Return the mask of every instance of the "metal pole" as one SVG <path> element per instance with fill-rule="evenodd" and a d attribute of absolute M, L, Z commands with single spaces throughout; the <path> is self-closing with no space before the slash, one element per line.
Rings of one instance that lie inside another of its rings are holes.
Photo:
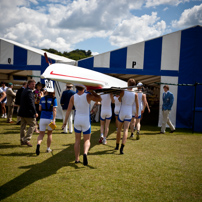
<path fill-rule="evenodd" d="M 194 104 L 193 117 L 192 129 L 192 133 L 194 133 L 195 117 L 195 113 L 196 101 L 196 88 L 198 83 L 196 81 L 194 85 L 195 89 L 194 87 L 195 90 L 194 95 Z"/>

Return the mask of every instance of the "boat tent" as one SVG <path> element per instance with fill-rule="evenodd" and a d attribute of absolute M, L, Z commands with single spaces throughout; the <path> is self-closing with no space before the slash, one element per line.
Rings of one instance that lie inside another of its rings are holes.
<path fill-rule="evenodd" d="M 115 76 L 126 80 L 131 77 L 148 85 L 156 85 L 156 81 L 162 83 L 160 87 L 159 117 L 158 125 L 161 126 L 161 112 L 163 88 L 164 83 L 177 84 L 175 85 L 170 85 L 170 90 L 174 95 L 175 98 L 172 110 L 170 116 L 172 121 L 177 128 L 192 128 L 193 122 L 195 120 L 194 131 L 202 131 L 202 124 L 198 123 L 202 116 L 202 85 L 197 85 L 195 93 L 195 86 L 182 86 L 178 84 L 189 84 L 202 83 L 202 64 L 201 60 L 202 56 L 202 26 L 195 26 L 193 27 L 175 32 L 149 40 L 134 44 L 85 59 L 78 61 L 78 66 Z M 195 106 L 196 113 L 194 113 L 194 108 Z"/>
<path fill-rule="evenodd" d="M 19 88 L 23 82 L 29 80 L 27 79 L 32 78 L 43 83 L 45 82 L 40 79 L 40 75 L 44 72 L 48 65 L 46 62 L 44 55 L 45 51 L 31 47 L 6 39 L 0 38 L 0 81 L 4 81 L 8 83 L 11 82 L 14 84 L 14 88 Z M 65 84 L 60 82 L 55 82 L 54 84 L 56 95 L 58 105 L 57 114 L 57 119 L 62 119 L 62 110 L 60 104 L 59 104 L 61 92 L 65 89 Z M 68 64 L 75 65 L 75 61 L 64 57 L 49 53 L 47 53 L 48 58 L 50 58 L 53 63 L 63 63 Z"/>

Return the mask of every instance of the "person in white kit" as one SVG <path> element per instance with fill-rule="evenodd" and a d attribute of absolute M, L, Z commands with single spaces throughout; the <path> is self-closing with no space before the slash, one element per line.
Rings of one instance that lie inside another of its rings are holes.
<path fill-rule="evenodd" d="M 116 146 L 115 150 L 118 150 L 119 148 L 119 143 L 121 138 L 121 134 L 122 126 L 124 126 L 124 130 L 123 135 L 122 142 L 120 150 L 120 154 L 124 154 L 123 151 L 127 138 L 128 133 L 128 129 L 132 118 L 132 106 L 135 101 L 136 103 L 136 111 L 138 111 L 139 106 L 138 102 L 138 98 L 137 94 L 134 94 L 134 92 L 132 90 L 133 87 L 129 87 L 126 91 L 122 91 L 120 94 L 119 101 L 121 101 L 121 106 L 118 118 L 119 122 L 118 125 L 118 129 L 116 139 Z M 128 86 L 133 86 L 136 84 L 134 79 L 129 79 L 128 82 Z M 137 118 L 137 113 L 136 116 Z"/>
<path fill-rule="evenodd" d="M 133 104 L 132 113 L 133 119 L 132 117 L 131 124 L 131 136 L 130 136 L 132 139 L 133 135 L 134 127 L 136 126 L 137 131 L 136 134 L 136 140 L 138 140 L 141 138 L 139 137 L 140 131 L 140 126 L 141 128 L 140 122 L 141 118 L 141 114 L 145 112 L 144 111 L 146 106 L 147 101 L 146 100 L 146 96 L 147 95 L 143 94 L 142 89 L 143 85 L 140 81 L 137 85 L 137 87 L 138 93 L 137 91 L 138 99 L 139 106 L 138 113 L 138 117 L 135 117 L 136 111 L 136 103 Z"/>
<path fill-rule="evenodd" d="M 5 97 L 1 102 L 1 106 L 2 114 L 1 118 L 3 118 L 7 119 L 6 109 L 7 97 Z M 1 83 L 1 86 L 2 84 L 1 88 L 6 94 L 6 91 L 8 87 L 7 87 L 5 82 L 3 80 Z"/>
<path fill-rule="evenodd" d="M 118 117 L 121 105 L 121 102 L 118 100 L 119 96 L 120 95 L 116 95 L 114 96 L 114 100 L 115 106 L 114 111 L 116 122 L 116 130 L 118 130 Z"/>
<path fill-rule="evenodd" d="M 107 140 L 106 140 L 109 130 L 109 126 L 112 116 L 112 112 L 111 103 L 115 102 L 114 101 L 113 95 L 111 94 L 105 94 L 101 95 L 102 100 L 101 103 L 101 113 L 100 117 L 101 129 L 101 135 L 99 141 L 99 143 L 107 144 Z"/>
<path fill-rule="evenodd" d="M 75 110 L 76 110 L 74 122 L 75 138 L 75 143 L 74 147 L 75 155 L 75 163 L 80 163 L 79 159 L 80 151 L 81 132 L 83 132 L 84 144 L 83 164 L 86 166 L 87 164 L 88 166 L 87 154 L 90 147 L 91 128 L 90 117 L 90 102 L 92 101 L 99 102 L 101 101 L 101 97 L 94 92 L 92 90 L 89 94 L 84 92 L 85 88 L 85 86 L 81 84 L 76 84 L 78 85 L 75 85 L 78 92 L 71 97 L 70 100 L 69 104 L 63 124 L 62 128 L 64 128 L 66 125 L 69 115 L 71 112 L 73 106 L 75 106 Z"/>

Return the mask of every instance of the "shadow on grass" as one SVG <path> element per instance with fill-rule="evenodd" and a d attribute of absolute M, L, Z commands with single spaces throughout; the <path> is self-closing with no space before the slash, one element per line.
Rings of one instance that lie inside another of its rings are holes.
<path fill-rule="evenodd" d="M 84 169 L 84 167 L 82 167 L 77 164 L 73 163 L 75 159 L 74 155 L 71 154 L 74 153 L 74 144 L 67 144 L 68 147 L 60 152 L 54 155 L 54 152 L 50 158 L 40 163 L 26 166 L 20 166 L 19 169 L 30 169 L 19 176 L 3 185 L 0 188 L 0 200 L 2 200 L 12 195 L 28 186 L 33 183 L 39 180 L 41 180 L 57 173 L 57 171 L 63 167 L 67 167 L 70 166 L 76 169 Z M 33 153 L 13 153 L 9 154 L 1 155 L 3 156 L 24 156 L 33 157 L 37 158 L 37 156 Z M 10 147 L 11 148 L 16 146 L 14 145 L 9 145 L 5 143 L 0 146 Z M 84 166 L 92 169 L 96 169 L 95 167 L 88 165 L 89 166 Z M 95 143 L 90 146 L 95 146 Z M 83 153 L 82 150 L 83 146 L 81 149 L 81 153 Z M 43 152 L 42 154 L 39 155 L 43 155 Z M 83 143 L 82 141 L 81 144 Z"/>
<path fill-rule="evenodd" d="M 12 145 L 9 143 L 0 143 L 0 149 L 7 149 L 19 147 L 23 147 L 20 145 Z"/>

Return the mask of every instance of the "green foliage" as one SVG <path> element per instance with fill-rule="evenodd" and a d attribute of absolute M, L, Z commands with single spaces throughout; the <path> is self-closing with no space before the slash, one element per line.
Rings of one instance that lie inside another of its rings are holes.
<path fill-rule="evenodd" d="M 88 51 L 77 49 L 70 52 L 67 52 L 65 51 L 62 53 L 54 49 L 43 49 L 43 50 L 48 52 L 51 53 L 62 56 L 75 60 L 78 60 L 83 59 L 89 57 L 91 57 L 92 52 L 89 49 Z"/>

